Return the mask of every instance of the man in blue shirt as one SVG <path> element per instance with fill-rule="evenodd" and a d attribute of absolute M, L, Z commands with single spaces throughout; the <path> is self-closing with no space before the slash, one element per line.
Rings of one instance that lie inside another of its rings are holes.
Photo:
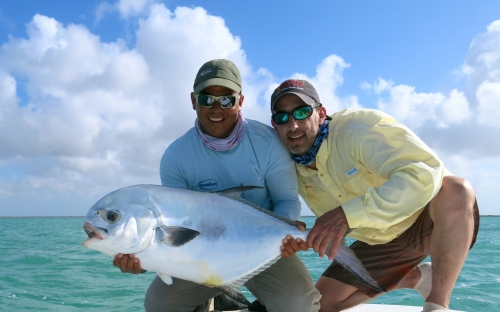
<path fill-rule="evenodd" d="M 230 60 L 218 59 L 207 62 L 200 68 L 196 77 L 191 95 L 191 104 L 197 115 L 195 126 L 169 146 L 163 155 L 160 166 L 160 173 L 162 185 L 189 189 L 193 190 L 214 192 L 234 187 L 245 186 L 257 186 L 261 188 L 243 192 L 242 197 L 250 202 L 284 217 L 297 221 L 300 216 L 300 208 L 294 164 L 272 128 L 259 122 L 244 118 L 241 112 L 244 100 L 242 92 L 240 72 Z M 297 256 L 281 259 L 269 268 L 249 280 L 245 285 L 269 311 L 295 311 L 299 312 L 318 311 L 320 295 L 316 289 L 307 269 Z M 157 275 L 147 291 L 144 305 L 147 311 L 208 311 L 208 300 L 221 294 L 220 290 L 174 278 L 172 285 L 166 285 Z M 137 273 L 141 271 L 139 262 L 130 255 L 118 255 L 114 262 L 123 272 Z"/>

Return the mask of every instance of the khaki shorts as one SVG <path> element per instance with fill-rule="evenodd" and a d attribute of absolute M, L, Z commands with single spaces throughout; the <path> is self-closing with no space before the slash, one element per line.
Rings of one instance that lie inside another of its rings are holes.
<path fill-rule="evenodd" d="M 433 226 L 429 211 L 429 203 L 412 226 L 404 232 L 397 238 L 387 244 L 369 245 L 363 242 L 359 241 L 354 242 L 350 247 L 358 257 L 375 280 L 383 287 L 389 291 L 395 288 L 404 277 L 408 274 L 429 255 L 428 240 L 425 243 L 423 239 L 432 234 Z M 348 271 L 335 262 L 333 262 L 322 275 L 328 277 L 335 279 L 343 283 L 354 286 L 372 298 L 380 293 L 362 282 Z M 473 237 L 470 248 L 474 245 L 477 235 L 479 227 L 479 213 L 476 201 L 473 208 L 474 222 L 474 230 Z"/>

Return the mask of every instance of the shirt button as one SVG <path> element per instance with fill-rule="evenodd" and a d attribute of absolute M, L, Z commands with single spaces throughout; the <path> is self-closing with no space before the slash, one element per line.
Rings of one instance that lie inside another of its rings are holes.
<path fill-rule="evenodd" d="M 322 173 L 319 175 L 322 177 L 325 175 Z"/>
<path fill-rule="evenodd" d="M 339 198 L 343 197 L 341 196 L 343 195 L 338 195 Z"/>

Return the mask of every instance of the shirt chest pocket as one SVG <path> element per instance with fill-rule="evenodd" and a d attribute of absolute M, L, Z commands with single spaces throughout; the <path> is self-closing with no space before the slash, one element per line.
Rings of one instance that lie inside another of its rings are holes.
<path fill-rule="evenodd" d="M 354 197 L 360 196 L 366 193 L 368 188 L 373 185 L 372 180 L 371 174 L 364 168 L 360 166 L 354 166 L 342 175 L 342 179 L 341 186 L 344 191 L 348 194 Z"/>
<path fill-rule="evenodd" d="M 341 204 L 340 198 L 336 198 L 333 194 L 324 190 L 323 188 L 318 185 L 314 184 L 310 184 L 305 187 L 305 199 L 311 210 L 318 216 L 320 216 L 325 213 L 337 207 Z"/>

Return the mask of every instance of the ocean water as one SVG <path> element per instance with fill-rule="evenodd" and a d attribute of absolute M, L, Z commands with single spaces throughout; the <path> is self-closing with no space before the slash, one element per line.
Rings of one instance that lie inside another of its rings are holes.
<path fill-rule="evenodd" d="M 113 266 L 111 258 L 80 246 L 87 236 L 82 228 L 84 217 L 57 218 L 0 218 L 0 311 L 143 311 L 142 303 L 144 294 L 154 276 L 151 272 L 139 275 L 123 274 Z M 453 292 L 450 308 L 465 311 L 500 311 L 500 217 L 481 217 L 481 225 L 476 245 L 470 253 Z M 423 301 L 414 290 L 398 290 L 375 299 L 373 303 L 378 303 L 421 306 Z M 315 281 L 329 264 L 328 260 L 322 259 L 311 251 L 299 254 L 310 270 Z M 310 227 L 315 222 L 313 217 L 302 218 Z M 247 296 L 251 301 L 254 297 L 246 291 Z"/>

